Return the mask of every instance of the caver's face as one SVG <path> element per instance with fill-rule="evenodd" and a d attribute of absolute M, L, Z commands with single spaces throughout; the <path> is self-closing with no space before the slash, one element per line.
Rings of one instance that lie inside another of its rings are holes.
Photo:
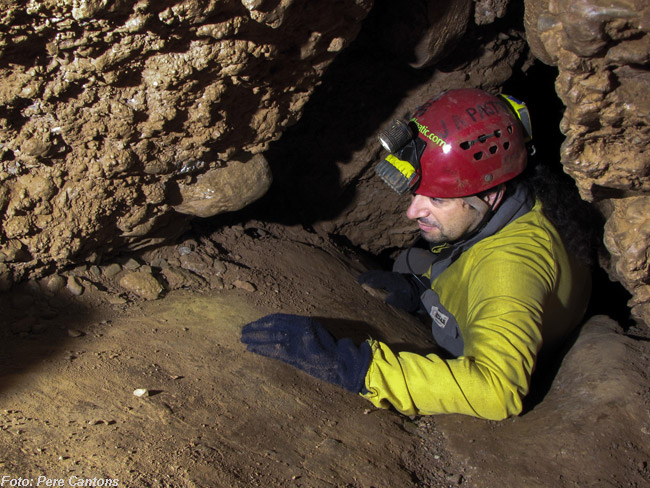
<path fill-rule="evenodd" d="M 488 209 L 487 204 L 484 211 L 471 206 L 464 198 L 433 198 L 417 194 L 412 196 L 412 200 L 406 214 L 409 219 L 416 220 L 419 226 L 422 237 L 431 244 L 441 244 L 455 241 L 473 231 L 480 223 Z"/>

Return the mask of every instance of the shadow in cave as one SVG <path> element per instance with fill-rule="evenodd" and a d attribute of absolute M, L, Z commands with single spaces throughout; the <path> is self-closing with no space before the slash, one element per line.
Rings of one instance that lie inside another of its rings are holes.
<path fill-rule="evenodd" d="M 0 392 L 21 381 L 21 376 L 34 368 L 43 367 L 55 356 L 59 356 L 67 348 L 71 349 L 70 355 L 60 360 L 75 360 L 74 348 L 73 343 L 90 332 L 91 327 L 97 319 L 96 314 L 90 309 L 73 298 L 65 296 L 65 290 L 55 295 L 47 294 L 26 282 L 0 294 L 0 307 L 4 313 L 0 333 L 1 340 L 0 349 Z"/>
<path fill-rule="evenodd" d="M 389 336 L 378 327 L 363 321 L 333 318 L 329 317 L 313 317 L 319 322 L 337 339 L 349 338 L 357 345 L 358 345 L 370 338 L 383 342 L 395 351 L 407 351 L 412 353 L 425 355 L 434 352 L 438 352 L 444 354 L 443 350 L 438 351 L 436 345 L 432 343 L 423 343 L 407 342 L 395 338 L 403 331 L 396 329 Z M 399 327 L 409 327 L 409 323 L 401 323 Z"/>
<path fill-rule="evenodd" d="M 321 84 L 314 92 L 305 106 L 299 122 L 288 128 L 280 139 L 272 144 L 266 153 L 274 178 L 273 186 L 262 199 L 242 211 L 255 218 L 291 225 L 298 224 L 309 226 L 316 221 L 334 218 L 348 205 L 355 191 L 342 188 L 340 167 L 350 163 L 355 153 L 366 146 L 366 140 L 377 132 L 407 92 L 430 78 L 430 71 L 410 69 L 403 58 L 389 56 L 381 47 L 381 36 L 386 33 L 380 27 L 386 23 L 387 9 L 390 5 L 386 2 L 378 2 L 365 20 L 357 37 L 332 63 L 326 71 Z"/>

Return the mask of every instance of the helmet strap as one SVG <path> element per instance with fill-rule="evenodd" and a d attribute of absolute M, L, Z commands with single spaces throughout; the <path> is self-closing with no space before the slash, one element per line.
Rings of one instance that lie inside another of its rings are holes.
<path fill-rule="evenodd" d="M 501 184 L 495 189 L 491 189 L 478 195 L 474 195 L 462 198 L 464 201 L 473 208 L 480 212 L 485 212 L 481 220 L 475 229 L 471 231 L 468 235 L 462 237 L 460 240 L 467 240 L 479 233 L 487 224 L 495 213 L 503 199 L 505 192 L 505 184 Z M 495 199 L 491 203 L 484 197 L 496 191 Z"/>

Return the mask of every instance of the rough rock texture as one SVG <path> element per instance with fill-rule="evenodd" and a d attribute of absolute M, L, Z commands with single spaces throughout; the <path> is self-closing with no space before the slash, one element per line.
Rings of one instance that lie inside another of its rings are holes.
<path fill-rule="evenodd" d="M 556 91 L 566 106 L 561 126 L 566 138 L 561 151 L 562 162 L 566 170 L 576 181 L 584 199 L 598 203 L 609 216 L 605 231 L 605 243 L 611 256 L 609 272 L 633 294 L 631 304 L 633 315 L 650 324 L 650 234 L 648 219 L 650 212 L 650 157 L 647 150 L 650 138 L 650 5 L 644 0 L 527 0 L 526 5 L 526 27 L 531 49 L 538 58 L 559 68 Z"/>
<path fill-rule="evenodd" d="M 367 267 L 361 256 L 303 228 L 249 220 L 243 225 L 209 227 L 178 245 L 154 247 L 123 263 L 76 270 L 76 278 L 86 289 L 80 296 L 64 288 L 62 276 L 45 288 L 29 279 L 0 296 L 3 324 L 0 330 L 0 447 L 3 475 L 16 479 L 94 477 L 119 479 L 120 488 L 258 487 L 501 488 L 645 487 L 650 484 L 649 402 L 650 342 L 623 335 L 618 324 L 602 316 L 590 319 L 566 355 L 556 353 L 533 373 L 533 388 L 523 415 L 497 423 L 455 414 L 409 418 L 392 411 L 375 409 L 365 399 L 312 377 L 284 363 L 249 353 L 240 341 L 241 326 L 264 315 L 280 311 L 314 316 L 338 337 L 352 337 L 355 342 L 375 337 L 399 350 L 423 353 L 435 352 L 429 325 L 365 292 L 355 279 Z M 153 301 L 121 286 L 121 272 L 168 277 L 165 298 Z"/>
<path fill-rule="evenodd" d="M 449 26 L 446 32 L 450 37 L 443 42 L 440 38 L 431 52 L 431 60 L 421 55 L 425 46 L 402 34 L 406 19 L 417 17 L 417 12 L 408 12 L 404 3 L 374 9 L 364 22 L 364 27 L 355 41 L 337 58 L 324 77 L 323 88 L 314 93 L 299 124 L 287 129 L 281 140 L 273 144 L 266 154 L 274 174 L 274 183 L 267 201 L 259 203 L 267 211 L 273 202 L 275 215 L 271 216 L 283 222 L 308 224 L 322 233 L 344 236 L 349 242 L 374 254 L 389 255 L 413 242 L 418 230 L 403 216 L 409 199 L 391 191 L 374 175 L 374 165 L 385 155 L 377 141 L 377 133 L 394 119 L 407 117 L 411 110 L 425 100 L 447 89 L 463 87 L 479 87 L 496 92 L 517 72 L 525 70 L 531 63 L 523 31 L 513 27 L 522 14 L 514 10 L 503 24 L 487 24 L 487 18 L 498 19 L 501 11 L 485 1 L 479 26 L 472 16 L 460 16 L 467 22 L 463 29 L 456 29 L 458 9 L 463 2 L 456 2 L 454 9 L 440 8 L 431 25 L 432 33 L 442 24 Z M 382 50 L 376 48 L 386 42 L 384 32 L 391 32 L 391 45 Z M 422 25 L 419 32 L 426 33 L 430 27 Z M 310 163 L 309 171 L 304 171 L 305 160 Z M 423 34 L 423 43 L 429 34 Z M 426 66 L 433 60 L 435 66 Z"/>
<path fill-rule="evenodd" d="M 6 289 L 13 280 L 82 260 L 93 262 L 119 248 L 139 248 L 182 233 L 188 218 L 177 213 L 202 216 L 239 209 L 264 193 L 272 180 L 262 153 L 296 119 L 330 61 L 354 37 L 373 0 L 346 0 L 319 2 L 249 0 L 117 1 L 83 0 L 1 1 L 0 8 L 0 210 L 3 219 L 0 237 L 0 287 Z"/>
<path fill-rule="evenodd" d="M 648 142 L 650 35 L 650 7 L 643 0 L 527 0 L 524 14 L 520 3 L 507 0 L 458 0 L 375 3 L 371 0 L 298 1 L 294 0 L 142 0 L 138 2 L 91 0 L 0 1 L 0 291 L 29 275 L 39 277 L 73 264 L 101 264 L 104 256 L 170 241 L 187 230 L 189 219 L 239 210 L 257 200 L 271 188 L 273 199 L 265 202 L 284 224 L 300 223 L 324 233 L 334 233 L 371 252 L 387 255 L 413 240 L 413 229 L 403 219 L 404 200 L 384 191 L 371 170 L 380 155 L 375 133 L 394 118 L 401 118 L 424 99 L 445 89 L 470 86 L 496 91 L 532 65 L 532 56 L 559 68 L 556 89 L 564 104 L 562 162 L 586 199 L 595 202 L 609 218 L 605 239 L 612 261 L 604 265 L 633 295 L 634 315 L 650 323 L 649 237 L 641 222 L 650 209 Z M 292 131 L 310 101 L 314 100 L 312 122 Z M 361 28 L 368 31 L 364 43 L 351 43 Z M 329 76 L 332 82 L 315 98 L 316 87 Z M 331 61 L 347 56 L 342 68 Z M 273 144 L 284 133 L 287 144 Z M 523 14 L 526 32 L 519 28 Z"/>

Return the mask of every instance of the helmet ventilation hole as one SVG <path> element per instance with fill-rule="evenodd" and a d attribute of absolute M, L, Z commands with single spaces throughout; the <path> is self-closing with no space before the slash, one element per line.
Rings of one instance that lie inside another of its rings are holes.
<path fill-rule="evenodd" d="M 510 142 L 509 141 L 505 141 L 503 145 L 504 146 L 504 150 L 508 150 L 510 146 Z"/>
<path fill-rule="evenodd" d="M 463 150 L 467 150 L 471 147 L 472 143 L 471 141 L 465 141 L 461 143 L 460 142 L 460 146 Z"/>
<path fill-rule="evenodd" d="M 496 145 L 493 145 L 489 147 L 489 150 L 490 154 L 495 154 L 497 152 L 498 148 Z"/>
<path fill-rule="evenodd" d="M 476 161 L 481 160 L 483 156 L 483 152 L 481 151 L 474 153 L 475 154 L 473 156 Z"/>
<path fill-rule="evenodd" d="M 508 125 L 507 128 L 508 133 L 511 134 L 513 133 L 513 129 L 512 125 Z"/>

